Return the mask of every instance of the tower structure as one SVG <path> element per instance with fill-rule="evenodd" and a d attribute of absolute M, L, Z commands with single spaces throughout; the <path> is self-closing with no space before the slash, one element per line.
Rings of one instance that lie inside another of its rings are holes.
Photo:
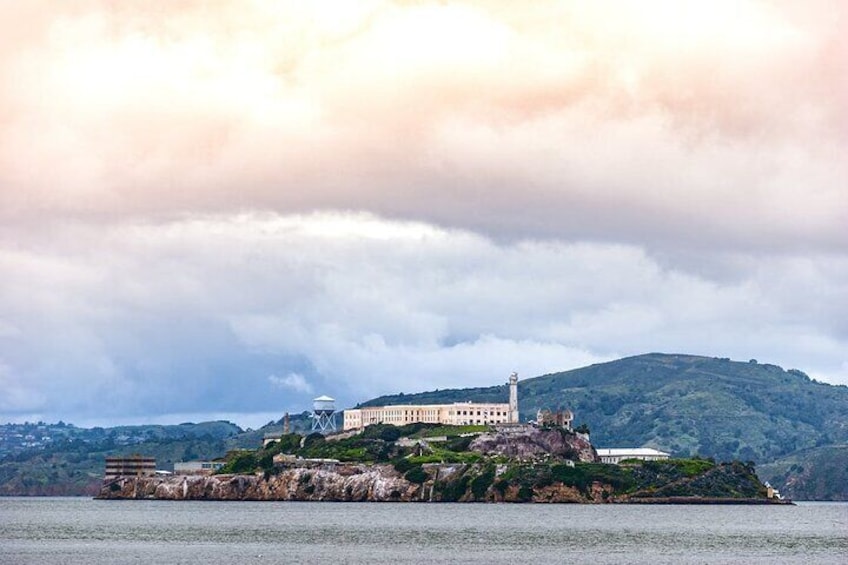
<path fill-rule="evenodd" d="M 335 416 L 335 402 L 333 398 L 326 396 L 321 396 L 313 399 L 312 426 L 312 431 L 321 433 L 336 432 L 337 428 Z"/>
<path fill-rule="evenodd" d="M 509 376 L 509 423 L 519 423 L 518 396 L 517 390 L 518 374 L 514 372 Z"/>

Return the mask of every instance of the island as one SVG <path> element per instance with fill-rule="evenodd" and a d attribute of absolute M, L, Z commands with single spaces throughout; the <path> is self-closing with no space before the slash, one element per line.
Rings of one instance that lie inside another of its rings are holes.
<path fill-rule="evenodd" d="M 356 430 L 329 435 L 285 433 L 257 450 L 232 450 L 217 469 L 190 474 L 114 473 L 105 477 L 97 499 L 328 501 L 338 502 L 464 502 L 786 504 L 758 479 L 753 463 L 736 461 L 720 463 L 708 458 L 652 460 L 630 459 L 614 464 L 602 463 L 587 433 L 556 425 L 507 424 L 458 426 L 418 423 L 405 425 L 375 424 Z"/>

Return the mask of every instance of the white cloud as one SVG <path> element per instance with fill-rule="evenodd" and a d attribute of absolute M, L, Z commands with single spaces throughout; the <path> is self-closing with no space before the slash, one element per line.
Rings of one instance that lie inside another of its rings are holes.
<path fill-rule="evenodd" d="M 309 384 L 303 375 L 296 373 L 290 373 L 283 377 L 275 375 L 269 375 L 268 380 L 272 385 L 297 392 L 309 394 L 313 392 L 313 388 L 311 384 Z"/>
<path fill-rule="evenodd" d="M 4 323 L 19 330 L 0 337 L 5 388 L 16 392 L 4 404 L 7 415 L 41 412 L 73 422 L 94 409 L 103 416 L 147 418 L 169 413 L 299 412 L 308 408 L 308 394 L 330 394 L 344 407 L 382 393 L 499 384 L 514 370 L 524 378 L 649 351 L 693 353 L 775 363 L 804 370 L 822 381 L 844 382 L 844 353 L 848 339 L 848 260 L 835 254 L 769 256 L 702 254 L 702 262 L 718 266 L 703 271 L 666 265 L 637 245 L 525 240 L 503 244 L 469 232 L 383 219 L 372 215 L 343 213 L 284 216 L 266 213 L 193 217 L 169 222 L 91 226 L 77 224 L 0 249 L 0 265 L 6 273 L 0 303 Z"/>
<path fill-rule="evenodd" d="M 675 351 L 763 360 L 799 368 L 825 381 L 844 382 L 848 311 L 848 191 L 844 2 L 718 1 L 579 2 L 396 2 L 381 0 L 344 3 L 260 2 L 173 3 L 153 9 L 143 3 L 109 6 L 85 0 L 53 2 L 0 3 L 0 359 L 7 415 L 109 413 L 102 417 L 129 418 L 163 414 L 299 411 L 303 391 L 269 382 L 268 375 L 301 375 L 305 384 L 350 403 L 384 392 L 499 382 L 514 369 L 524 376 L 647 351 Z"/>
<path fill-rule="evenodd" d="M 543 237 L 621 241 L 660 250 L 705 249 L 791 251 L 845 248 L 848 123 L 842 56 L 848 40 L 839 24 L 847 8 L 837 1 L 799 9 L 790 3 L 684 2 L 541 2 L 519 8 L 507 4 L 358 2 L 346 9 L 318 10 L 295 3 L 218 2 L 213 11 L 188 3 L 153 11 L 142 5 L 102 10 L 95 4 L 27 11 L 8 4 L 1 30 L 18 42 L 0 50 L 0 125 L 0 209 L 5 221 L 38 229 L 55 218 L 121 218 L 242 209 L 272 210 L 285 215 L 321 209 L 363 209 L 379 215 L 474 230 L 496 237 Z M 33 29 L 30 37 L 21 37 L 16 28 Z"/>

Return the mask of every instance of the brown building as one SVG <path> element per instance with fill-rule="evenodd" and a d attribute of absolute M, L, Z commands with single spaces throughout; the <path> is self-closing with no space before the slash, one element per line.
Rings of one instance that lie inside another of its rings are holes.
<path fill-rule="evenodd" d="M 154 476 L 156 468 L 156 459 L 153 457 L 146 457 L 138 455 L 123 457 L 106 457 L 105 472 L 105 477 L 132 476 Z"/>

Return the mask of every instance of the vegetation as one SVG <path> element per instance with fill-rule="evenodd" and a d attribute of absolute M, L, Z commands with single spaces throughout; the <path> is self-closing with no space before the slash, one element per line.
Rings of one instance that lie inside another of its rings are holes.
<path fill-rule="evenodd" d="M 797 369 L 786 370 L 774 365 L 686 355 L 649 354 L 519 381 L 521 420 L 533 419 L 538 409 L 570 408 L 593 433 L 592 442 L 599 446 L 651 446 L 681 457 L 703 456 L 723 460 L 755 461 L 765 477 L 784 492 L 795 492 L 801 498 L 848 500 L 848 486 L 842 466 L 828 465 L 823 453 L 844 453 L 848 442 L 848 387 L 818 383 Z M 417 394 L 377 397 L 364 405 L 399 403 L 505 402 L 508 397 L 507 385 L 484 388 L 443 390 Z"/>
<path fill-rule="evenodd" d="M 0 426 L 0 495 L 62 496 L 94 495 L 98 492 L 103 477 L 105 457 L 139 454 L 155 457 L 159 469 L 172 471 L 175 462 L 184 461 L 220 459 L 233 450 L 252 449 L 261 444 L 264 434 L 282 431 L 282 421 L 271 422 L 259 430 L 243 430 L 234 424 L 224 421 L 203 422 L 198 424 L 120 426 L 112 428 L 79 428 L 63 422 L 56 424 L 9 424 Z M 17 433 L 36 434 L 40 431 L 51 436 L 51 441 L 35 447 L 18 447 L 6 440 Z M 308 413 L 295 414 L 289 419 L 292 430 L 302 432 L 309 429 Z M 301 435 L 291 433 L 289 441 L 300 441 Z M 267 459 L 257 463 L 260 469 L 271 460 Z"/>
<path fill-rule="evenodd" d="M 246 433 L 230 422 L 207 422 L 198 424 L 183 424 L 172 426 L 128 426 L 86 429 L 65 425 L 68 435 L 41 448 L 8 453 L 0 459 L 0 495 L 29 495 L 33 496 L 70 495 L 95 495 L 99 489 L 103 477 L 105 457 L 143 454 L 156 457 L 158 469 L 172 470 L 174 461 L 213 459 L 220 457 L 230 450 L 246 447 L 254 447 L 258 441 L 253 433 Z"/>
<path fill-rule="evenodd" d="M 762 498 L 764 493 L 751 465 L 737 462 L 718 465 L 704 460 L 654 462 L 624 466 L 590 463 L 578 463 L 573 466 L 561 463 L 538 463 L 530 464 L 511 462 L 498 477 L 492 464 L 483 464 L 469 467 L 446 482 L 434 485 L 437 497 L 444 501 L 471 500 L 490 500 L 497 496 L 504 498 L 512 488 L 517 501 L 529 501 L 549 487 L 563 486 L 573 488 L 581 499 L 596 499 L 595 487 L 600 489 L 602 500 L 613 496 L 623 500 L 629 497 L 642 498 L 673 497 Z"/>
<path fill-rule="evenodd" d="M 220 470 L 221 473 L 233 473 L 233 474 L 254 472 L 259 467 L 259 463 L 255 453 L 250 451 L 238 451 L 231 454 L 226 464 Z"/>
<path fill-rule="evenodd" d="M 411 482 L 420 484 L 425 482 L 428 478 L 427 474 L 420 465 L 415 465 L 407 471 L 404 475 L 405 479 Z"/>
<path fill-rule="evenodd" d="M 718 466 L 708 459 L 688 459 L 696 455 L 721 460 L 755 461 L 762 477 L 794 499 L 848 500 L 848 388 L 815 382 L 799 370 L 784 370 L 774 365 L 695 356 L 650 354 L 520 381 L 519 394 L 522 420 L 533 419 L 539 408 L 570 408 L 592 433 L 592 442 L 599 446 L 653 446 L 691 462 L 659 466 L 637 464 L 615 476 L 601 477 L 617 489 L 654 488 L 667 481 L 683 481 L 712 472 Z M 230 451 L 227 469 L 254 467 L 255 471 L 273 472 L 273 456 L 280 453 L 357 462 L 391 462 L 402 474 L 425 463 L 454 463 L 467 465 L 471 474 L 464 483 L 461 476 L 439 486 L 450 497 L 474 496 L 471 483 L 490 462 L 469 451 L 470 435 L 486 430 L 481 426 L 450 427 L 419 423 L 401 427 L 376 425 L 351 438 L 331 442 L 318 435 L 306 436 L 309 426 L 308 413 L 291 416 L 292 432 L 274 444 L 236 462 L 236 450 L 260 446 L 264 433 L 282 432 L 282 421 L 270 422 L 259 430 L 242 430 L 229 422 L 85 429 L 62 423 L 26 425 L 26 434 L 48 427 L 53 442 L 33 447 L 3 443 L 0 434 L 0 495 L 92 495 L 100 485 L 105 456 L 140 453 L 156 457 L 159 469 L 171 470 L 175 461 L 221 458 Z M 507 402 L 508 386 L 439 391 L 376 398 L 363 405 L 399 403 Z M 572 469 L 534 469 L 520 485 L 519 496 L 525 496 L 546 482 L 583 488 L 602 472 L 579 466 Z M 394 442 L 400 437 L 424 439 L 429 448 L 401 447 Z M 511 483 L 501 475 L 493 478 L 489 493 L 505 491 Z M 20 425 L 0 426 L 0 433 Z M 425 439 L 445 436 L 446 442 Z"/>
<path fill-rule="evenodd" d="M 848 501 L 848 444 L 839 446 L 822 446 L 796 452 L 764 465 L 758 465 L 758 474 L 766 481 L 779 488 L 782 494 L 796 500 L 821 500 Z"/>

